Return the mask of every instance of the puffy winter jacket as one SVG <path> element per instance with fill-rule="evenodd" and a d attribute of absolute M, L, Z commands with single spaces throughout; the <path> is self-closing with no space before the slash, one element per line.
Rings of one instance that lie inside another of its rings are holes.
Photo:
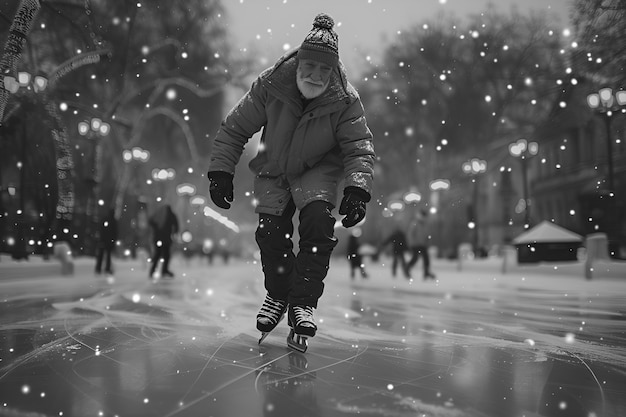
<path fill-rule="evenodd" d="M 258 201 L 256 213 L 282 214 L 289 200 L 293 198 L 297 208 L 301 209 L 312 201 L 323 200 L 335 205 L 337 198 L 337 188 L 343 177 L 346 186 L 357 186 L 371 194 L 375 156 L 371 133 L 366 123 L 363 107 L 357 92 L 347 81 L 343 65 L 339 65 L 332 75 L 327 90 L 304 107 L 296 83 L 297 49 L 286 54 L 272 67 L 264 71 L 253 83 L 250 89 L 224 119 L 214 141 L 209 164 L 209 171 L 223 171 L 233 174 L 246 143 L 253 134 L 263 129 L 258 153 L 248 164 L 255 175 L 255 196 Z"/>

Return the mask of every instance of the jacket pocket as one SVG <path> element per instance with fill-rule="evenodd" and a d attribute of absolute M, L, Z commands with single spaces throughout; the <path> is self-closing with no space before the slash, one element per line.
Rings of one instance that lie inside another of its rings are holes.
<path fill-rule="evenodd" d="M 291 195 L 288 184 L 283 176 L 277 176 L 273 177 L 257 175 L 254 181 L 254 189 L 255 197 L 258 203 L 255 209 L 256 213 L 264 213 L 276 215 L 281 215 L 290 199 Z"/>

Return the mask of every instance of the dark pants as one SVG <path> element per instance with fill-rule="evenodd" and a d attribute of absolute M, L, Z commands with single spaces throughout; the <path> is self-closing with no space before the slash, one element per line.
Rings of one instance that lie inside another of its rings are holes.
<path fill-rule="evenodd" d="M 420 256 L 424 257 L 423 258 L 423 267 L 424 275 L 430 275 L 430 260 L 427 246 L 415 246 L 411 248 L 412 256 L 408 264 L 409 269 L 413 268 L 413 267 L 418 261 Z"/>
<path fill-rule="evenodd" d="M 96 262 L 95 269 L 96 273 L 101 273 L 102 269 L 103 260 L 104 262 L 104 269 L 105 273 L 113 273 L 112 266 L 111 256 L 112 256 L 113 247 L 98 246 L 96 256 Z"/>
<path fill-rule="evenodd" d="M 294 305 L 304 305 L 316 307 L 324 287 L 323 281 L 328 271 L 331 254 L 337 243 L 334 233 L 335 218 L 331 215 L 332 204 L 322 201 L 315 201 L 307 205 L 300 211 L 298 232 L 300 237 L 298 254 L 294 255 L 292 238 L 294 230 L 293 217 L 297 208 L 291 200 L 282 216 L 259 214 L 259 224 L 255 235 L 261 254 L 262 265 L 265 277 L 265 287 L 269 295 L 276 299 L 285 300 Z"/>
<path fill-rule="evenodd" d="M 153 244 L 153 250 L 152 263 L 150 271 L 150 276 L 153 275 L 157 267 L 159 261 L 162 257 L 163 261 L 161 272 L 163 274 L 169 272 L 169 267 L 171 247 L 171 241 L 161 240 L 161 245 L 158 245 L 156 241 Z"/>
<path fill-rule="evenodd" d="M 394 250 L 392 254 L 392 276 L 394 277 L 396 276 L 398 264 L 400 264 L 403 273 L 406 278 L 410 278 L 410 274 L 409 267 L 404 256 L 404 251 L 400 251 Z"/>
<path fill-rule="evenodd" d="M 357 253 L 352 253 L 348 255 L 350 267 L 350 274 L 351 278 L 354 278 L 357 268 L 360 272 L 362 277 L 364 278 L 368 277 L 363 264 L 363 259 L 361 255 Z"/>

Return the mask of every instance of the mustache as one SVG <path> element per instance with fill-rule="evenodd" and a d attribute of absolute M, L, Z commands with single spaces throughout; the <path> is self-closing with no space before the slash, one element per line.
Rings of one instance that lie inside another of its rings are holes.
<path fill-rule="evenodd" d="M 302 81 L 315 85 L 319 87 L 323 87 L 324 85 L 325 84 L 321 81 L 316 81 L 308 77 L 301 77 L 301 81 Z"/>

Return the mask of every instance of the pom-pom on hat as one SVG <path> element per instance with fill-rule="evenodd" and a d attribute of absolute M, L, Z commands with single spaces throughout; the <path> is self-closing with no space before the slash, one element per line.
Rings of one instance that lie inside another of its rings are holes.
<path fill-rule="evenodd" d="M 337 65 L 339 60 L 338 47 L 338 34 L 333 30 L 334 24 L 334 20 L 328 14 L 320 13 L 315 17 L 312 28 L 305 38 L 300 47 L 298 54 L 298 59 L 310 59 L 325 63 L 333 67 Z"/>

